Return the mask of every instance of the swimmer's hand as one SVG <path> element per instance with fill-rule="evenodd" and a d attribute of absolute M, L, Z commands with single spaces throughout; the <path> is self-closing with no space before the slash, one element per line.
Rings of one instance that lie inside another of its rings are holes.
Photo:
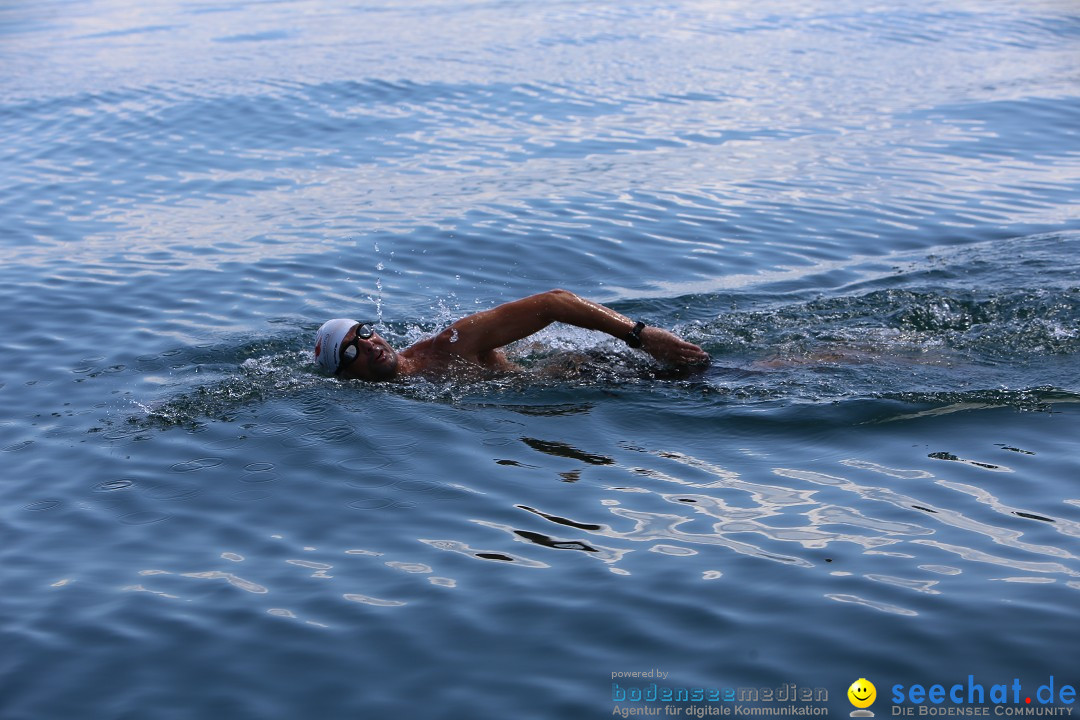
<path fill-rule="evenodd" d="M 641 331 L 642 349 L 658 361 L 674 365 L 708 365 L 711 357 L 700 347 L 684 340 L 664 329 L 652 326 L 647 326 Z"/>

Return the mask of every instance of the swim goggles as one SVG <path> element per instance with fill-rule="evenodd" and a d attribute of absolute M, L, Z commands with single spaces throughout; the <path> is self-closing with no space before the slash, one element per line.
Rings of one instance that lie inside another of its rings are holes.
<path fill-rule="evenodd" d="M 350 364 L 358 357 L 359 353 L 358 340 L 363 339 L 370 339 L 374 333 L 374 329 L 372 323 L 358 323 L 355 327 L 355 333 L 353 339 L 343 344 L 339 350 L 339 362 L 337 370 L 334 374 L 340 374 L 346 365 Z"/>

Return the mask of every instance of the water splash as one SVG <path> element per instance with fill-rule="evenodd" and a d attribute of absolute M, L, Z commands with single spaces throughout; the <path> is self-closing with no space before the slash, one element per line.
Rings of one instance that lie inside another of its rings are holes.
<path fill-rule="evenodd" d="M 374 296 L 369 296 L 369 301 L 375 305 L 375 321 L 381 323 L 383 319 L 383 286 L 381 273 L 384 269 L 384 265 L 380 260 L 376 264 L 376 270 L 381 274 L 375 275 L 375 282 L 376 292 Z M 377 256 L 380 252 L 378 243 L 373 243 L 374 252 Z"/>
<path fill-rule="evenodd" d="M 131 396 L 140 424 L 186 425 L 208 419 L 232 420 L 238 411 L 313 388 L 333 392 L 389 392 L 430 402 L 519 404 L 523 396 L 544 397 L 582 391 L 603 393 L 617 387 L 642 386 L 649 392 L 717 408 L 763 403 L 800 404 L 871 403 L 866 422 L 882 422 L 928 414 L 1001 406 L 1039 411 L 1080 400 L 1075 364 L 1080 345 L 1080 277 L 1061 257 L 1080 246 L 1080 235 L 1058 235 L 963 249 L 950 256 L 940 254 L 821 296 L 816 292 L 705 294 L 614 303 L 617 310 L 672 329 L 704 347 L 714 359 L 710 368 L 689 372 L 672 371 L 603 334 L 558 324 L 505 348 L 508 356 L 524 371 L 499 378 L 474 374 L 467 377 L 384 384 L 340 383 L 314 373 L 306 347 L 311 328 L 303 326 L 272 339 L 165 351 L 160 358 L 145 358 L 116 372 L 88 366 L 82 378 L 115 377 L 168 365 L 171 375 L 160 379 L 163 397 Z M 436 299 L 428 317 L 381 323 L 379 332 L 399 349 L 423 339 L 476 309 L 473 301 L 466 308 L 452 291 Z M 1017 254 L 1019 245 L 1032 275 L 1010 272 L 1006 257 Z M 382 318 L 382 281 L 375 302 Z"/>

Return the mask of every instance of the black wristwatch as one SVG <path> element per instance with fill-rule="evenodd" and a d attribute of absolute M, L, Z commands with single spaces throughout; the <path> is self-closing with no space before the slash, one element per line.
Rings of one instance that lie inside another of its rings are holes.
<path fill-rule="evenodd" d="M 629 347 L 637 349 L 642 347 L 641 331 L 646 327 L 646 323 L 639 320 L 624 338 Z"/>

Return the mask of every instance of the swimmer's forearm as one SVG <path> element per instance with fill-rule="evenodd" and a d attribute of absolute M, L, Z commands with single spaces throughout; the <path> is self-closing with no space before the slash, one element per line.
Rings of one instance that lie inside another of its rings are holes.
<path fill-rule="evenodd" d="M 560 322 L 591 330 L 601 331 L 621 339 L 626 337 L 635 325 L 634 321 L 612 309 L 581 297 L 569 291 L 556 289 L 542 294 L 546 301 L 552 322 Z"/>
<path fill-rule="evenodd" d="M 636 323 L 629 318 L 607 307 L 562 290 L 554 290 L 544 294 L 551 307 L 552 320 L 567 323 L 588 329 L 601 331 L 620 339 L 627 340 Z M 664 329 L 655 327 L 644 327 L 640 333 L 641 349 L 663 362 L 681 365 L 709 363 L 709 355 L 700 347 L 683 339 Z"/>

